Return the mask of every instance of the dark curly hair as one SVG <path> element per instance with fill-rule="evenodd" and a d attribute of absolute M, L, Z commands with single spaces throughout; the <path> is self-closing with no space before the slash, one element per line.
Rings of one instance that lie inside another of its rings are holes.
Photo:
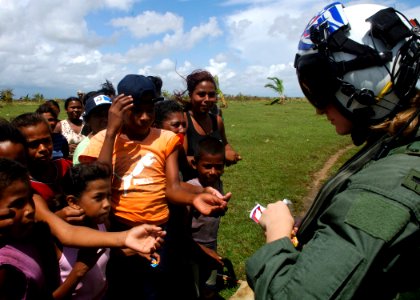
<path fill-rule="evenodd" d="M 49 205 L 50 210 L 57 211 L 67 206 L 66 196 L 71 195 L 76 196 L 74 197 L 79 198 L 86 189 L 87 185 L 92 181 L 100 179 L 109 179 L 111 176 L 111 168 L 106 164 L 98 162 L 94 162 L 87 164 L 79 164 L 72 167 L 69 172 L 66 173 L 62 181 L 62 188 L 63 194 L 57 196 Z"/>
<path fill-rule="evenodd" d="M 164 100 L 166 101 L 161 101 L 156 103 L 155 106 L 155 123 L 156 127 L 161 128 L 162 128 L 163 124 L 163 122 L 167 119 L 169 114 L 176 112 L 184 113 L 184 109 L 182 105 L 181 105 L 177 102 L 173 100 Z"/>

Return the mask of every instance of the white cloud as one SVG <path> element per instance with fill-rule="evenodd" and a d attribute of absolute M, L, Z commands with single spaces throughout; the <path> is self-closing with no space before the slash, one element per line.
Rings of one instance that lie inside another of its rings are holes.
<path fill-rule="evenodd" d="M 103 5 L 110 8 L 115 8 L 124 10 L 128 10 L 136 1 L 137 0 L 96 0 L 96 2 L 103 3 L 104 3 Z"/>
<path fill-rule="evenodd" d="M 270 90 L 264 88 L 268 76 L 276 76 L 284 81 L 286 95 L 301 95 L 297 82 L 293 62 L 299 38 L 308 20 L 329 1 L 293 0 L 235 0 L 219 1 L 212 5 L 223 5 L 222 13 L 215 16 L 211 9 L 204 11 L 200 6 L 198 11 L 186 12 L 180 3 L 145 10 L 145 3 L 140 0 L 77 0 L 57 2 L 50 0 L 0 0 L 0 89 L 12 87 L 19 93 L 25 95 L 32 90 L 43 93 L 50 92 L 50 96 L 69 96 L 79 89 L 86 91 L 97 88 L 106 78 L 115 84 L 127 73 L 141 73 L 161 76 L 164 82 L 164 89 L 171 91 L 184 88 L 183 77 L 196 68 L 206 68 L 219 77 L 222 90 L 229 94 L 274 95 Z M 378 3 L 394 6 L 411 17 L 420 15 L 420 6 L 412 8 L 413 4 L 405 1 L 386 0 Z"/>
<path fill-rule="evenodd" d="M 116 27 L 121 27 L 126 28 L 137 38 L 141 38 L 146 37 L 150 35 L 154 35 L 164 33 L 169 31 L 173 32 L 174 31 L 176 32 L 182 30 L 183 24 L 183 18 L 176 15 L 168 12 L 164 14 L 160 14 L 152 11 L 145 11 L 145 12 L 135 17 L 128 17 L 115 19 L 111 20 L 111 24 Z"/>

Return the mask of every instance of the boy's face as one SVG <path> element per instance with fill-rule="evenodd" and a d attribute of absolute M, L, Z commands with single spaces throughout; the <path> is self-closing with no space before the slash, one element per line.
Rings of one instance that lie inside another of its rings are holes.
<path fill-rule="evenodd" d="M 162 129 L 170 130 L 171 131 L 177 134 L 182 133 L 180 134 L 185 134 L 187 127 L 187 125 L 184 114 L 181 112 L 173 112 L 168 115 L 166 119 L 162 122 Z"/>
<path fill-rule="evenodd" d="M 35 210 L 30 187 L 28 181 L 16 180 L 4 189 L 1 195 L 0 204 L 0 208 L 8 208 L 14 212 L 13 223 L 12 225 L 0 229 L 0 238 L 3 234 L 15 239 L 20 239 L 26 237 L 31 231 L 35 222 L 34 220 Z"/>
<path fill-rule="evenodd" d="M 141 136 L 147 135 L 154 121 L 155 117 L 154 102 L 153 104 L 152 99 L 150 96 L 150 101 L 144 101 L 138 104 L 134 105 L 132 109 L 128 113 L 128 118 L 124 119 L 124 129 L 128 133 L 136 135 Z"/>
<path fill-rule="evenodd" d="M 51 113 L 47 112 L 46 113 L 42 113 L 42 116 L 46 119 L 50 126 L 52 131 L 54 130 L 56 126 L 58 121 L 57 122 L 57 118 L 54 117 Z"/>
<path fill-rule="evenodd" d="M 205 186 L 213 186 L 220 178 L 224 171 L 224 167 L 225 163 L 224 156 L 223 154 L 214 154 L 202 153 L 200 158 L 196 164 L 196 169 L 199 175 L 198 176 L 201 184 Z"/>
<path fill-rule="evenodd" d="M 92 130 L 92 133 L 95 134 L 104 129 L 106 129 L 108 122 L 108 113 L 110 106 L 111 105 L 101 105 L 97 107 L 90 113 L 89 117 L 88 122 Z"/>
<path fill-rule="evenodd" d="M 48 125 L 42 122 L 33 126 L 23 127 L 20 128 L 21 131 L 26 138 L 28 145 L 28 156 L 31 161 L 50 161 L 52 156 L 53 146 L 50 130 Z"/>
<path fill-rule="evenodd" d="M 96 223 L 99 224 L 104 223 L 108 218 L 111 207 L 110 205 L 111 191 L 111 183 L 110 179 L 98 179 L 89 182 L 85 190 L 77 201 L 77 205 L 85 211 L 85 215 Z"/>

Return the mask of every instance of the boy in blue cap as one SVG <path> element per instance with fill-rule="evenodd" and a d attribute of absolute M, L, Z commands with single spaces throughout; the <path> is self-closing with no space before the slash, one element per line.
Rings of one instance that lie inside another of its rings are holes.
<path fill-rule="evenodd" d="M 97 92 L 90 96 L 87 100 L 85 105 L 85 109 L 83 115 L 84 122 L 88 125 L 91 131 L 78 145 L 74 153 L 73 158 L 73 165 L 79 164 L 79 156 L 84 150 L 88 145 L 92 136 L 106 128 L 108 119 L 108 110 L 112 103 L 112 99 L 106 95 L 102 92 Z"/>

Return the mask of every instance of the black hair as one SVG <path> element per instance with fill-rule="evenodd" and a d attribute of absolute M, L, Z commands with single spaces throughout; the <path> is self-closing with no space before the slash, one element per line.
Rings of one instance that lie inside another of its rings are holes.
<path fill-rule="evenodd" d="M 59 103 L 55 100 L 51 99 L 52 100 L 47 100 L 45 103 L 45 104 L 56 107 L 59 110 L 57 111 L 61 111 Z"/>
<path fill-rule="evenodd" d="M 10 141 L 11 142 L 15 144 L 22 144 L 26 149 L 26 140 L 25 136 L 21 133 L 19 129 L 8 121 L 6 119 L 0 118 L 0 142 Z"/>
<path fill-rule="evenodd" d="M 39 114 L 48 113 L 50 113 L 56 120 L 58 116 L 56 112 L 52 107 L 51 105 L 44 103 L 40 105 L 35 112 Z"/>
<path fill-rule="evenodd" d="M 198 84 L 204 81 L 209 81 L 213 83 L 215 88 L 217 89 L 217 85 L 215 80 L 213 76 L 210 72 L 200 69 L 196 69 L 198 70 L 195 70 L 187 76 L 186 80 L 187 84 L 187 89 L 190 95 L 191 94 L 193 93 Z"/>
<path fill-rule="evenodd" d="M 224 159 L 225 155 L 225 147 L 222 141 L 214 137 L 210 136 L 207 136 L 203 138 L 198 142 L 198 149 L 194 156 L 195 161 L 198 162 L 203 154 L 208 154 L 215 155 L 222 154 Z"/>
<path fill-rule="evenodd" d="M 156 103 L 155 106 L 155 124 L 158 128 L 162 128 L 163 124 L 164 121 L 168 118 L 169 114 L 176 112 L 184 113 L 184 108 L 177 102 L 173 100 L 164 100 L 166 101 L 161 101 Z"/>
<path fill-rule="evenodd" d="M 62 188 L 63 194 L 56 197 L 49 205 L 50 210 L 57 211 L 67 206 L 66 196 L 71 195 L 76 196 L 74 197 L 79 198 L 86 189 L 87 185 L 92 181 L 100 179 L 110 179 L 111 175 L 111 169 L 109 165 L 103 163 L 97 162 L 94 162 L 86 164 L 79 164 L 72 167 L 69 172 L 66 173 L 62 181 Z"/>
<path fill-rule="evenodd" d="M 153 83 L 155 86 L 156 93 L 157 93 L 159 97 L 161 95 L 161 91 L 163 84 L 163 83 L 162 79 L 158 76 L 147 76 Z"/>
<path fill-rule="evenodd" d="M 192 105 L 190 100 L 185 100 L 184 96 L 188 91 L 188 95 L 191 96 L 198 84 L 199 84 L 204 81 L 208 81 L 213 83 L 216 90 L 218 89 L 218 86 L 216 81 L 213 75 L 209 72 L 205 70 L 201 69 L 197 69 L 193 71 L 185 78 L 183 77 L 185 80 L 187 85 L 187 89 L 181 92 L 174 92 L 175 99 L 179 102 L 182 103 L 186 110 L 186 111 L 190 110 Z"/>
<path fill-rule="evenodd" d="M 2 196 L 5 189 L 9 186 L 16 181 L 20 181 L 25 182 L 30 189 L 29 175 L 28 170 L 20 163 L 16 161 L 10 159 L 4 158 L 0 158 L 0 196 Z"/>
<path fill-rule="evenodd" d="M 12 125 L 19 129 L 23 127 L 35 126 L 41 123 L 43 123 L 47 125 L 50 131 L 51 131 L 49 124 L 45 118 L 41 115 L 39 113 L 33 112 L 28 112 L 30 113 L 25 113 L 18 116 L 14 118 L 11 122 Z"/>
<path fill-rule="evenodd" d="M 95 95 L 99 92 L 97 91 L 88 91 L 90 92 L 86 93 L 82 96 L 82 105 L 85 106 L 88 99 L 94 95 Z"/>
<path fill-rule="evenodd" d="M 69 107 L 70 102 L 75 101 L 80 102 L 83 106 L 83 103 L 81 99 L 77 97 L 73 96 L 70 97 L 65 100 L 64 106 L 67 111 L 68 105 Z"/>
<path fill-rule="evenodd" d="M 63 182 L 63 190 L 66 195 L 71 195 L 80 196 L 86 188 L 89 182 L 100 179 L 108 179 L 111 175 L 111 171 L 110 167 L 106 164 L 98 162 L 94 162 L 87 164 L 79 164 L 72 167 L 70 172 L 67 172 L 67 176 L 69 180 Z"/>
<path fill-rule="evenodd" d="M 105 83 L 101 84 L 101 89 L 96 92 L 98 92 L 106 95 L 110 97 L 114 97 L 116 95 L 116 91 L 112 83 L 108 80 L 106 80 Z M 86 99 L 88 99 L 87 97 Z"/>

